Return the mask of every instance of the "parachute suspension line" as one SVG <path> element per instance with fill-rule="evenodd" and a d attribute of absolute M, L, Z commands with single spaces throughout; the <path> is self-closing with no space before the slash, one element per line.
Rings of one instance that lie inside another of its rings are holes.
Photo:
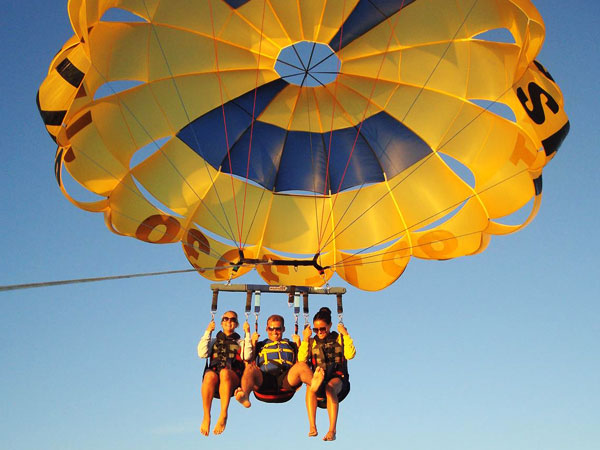
<path fill-rule="evenodd" d="M 345 262 L 362 253 L 385 242 L 389 241 L 419 225 L 426 222 L 440 214 L 453 209 L 465 202 L 473 198 L 510 180 L 515 177 L 527 172 L 527 168 L 513 174 L 508 177 L 493 184 L 480 191 L 470 195 L 466 198 L 446 208 L 409 226 L 404 229 L 384 238 L 368 247 L 360 250 L 352 254 L 340 261 L 332 265 L 333 267 L 338 266 L 347 266 L 352 264 L 345 264 Z M 427 244 L 418 244 L 399 249 L 394 250 L 393 253 L 397 250 L 405 250 L 420 247 Z M 480 230 L 456 236 L 454 238 L 463 237 L 483 232 Z M 390 253 L 386 251 L 369 256 L 368 258 L 373 258 Z M 439 239 L 432 242 L 443 242 L 452 238 L 448 238 L 446 239 Z"/>
<path fill-rule="evenodd" d="M 391 192 L 416 172 L 419 168 L 430 160 L 434 156 L 433 152 L 420 161 L 408 174 L 392 186 L 386 193 L 382 195 L 360 214 L 339 232 L 335 235 L 339 236 L 381 201 L 391 194 Z M 500 94 L 496 99 L 484 108 L 476 115 L 438 147 L 438 151 L 446 146 L 487 111 L 518 83 L 518 81 Z M 447 210 L 455 207 L 467 200 L 475 196 L 471 195 L 464 200 L 450 207 L 440 211 L 418 223 L 406 228 L 409 229 Z M 501 184 L 524 172 L 525 169 L 500 181 L 476 194 L 480 194 L 493 187 Z M 387 238 L 367 248 L 371 248 L 380 244 L 388 240 Z M 324 246 L 329 244 L 333 238 L 331 234 Z M 357 195 L 348 203 L 353 203 Z M 403 233 L 405 230 L 395 234 L 395 235 Z M 358 188 L 357 193 L 361 190 Z M 360 253 L 367 249 L 363 249 Z"/>
<path fill-rule="evenodd" d="M 254 124 L 256 119 L 256 104 L 258 83 L 262 50 L 262 46 L 264 30 L 264 23 L 266 6 L 267 0 L 263 0 L 263 9 L 262 14 L 260 35 L 255 82 L 253 105 L 252 116 L 250 130 L 250 136 L 248 148 L 248 153 L 246 173 L 246 180 L 249 180 L 249 173 L 253 135 Z M 244 182 L 244 193 L 242 209 L 242 214 L 240 230 L 240 248 L 243 248 L 242 241 L 242 234 L 244 227 L 246 204 L 248 182 Z"/>
<path fill-rule="evenodd" d="M 333 220 L 333 212 L 345 177 L 347 173 L 352 156 L 357 144 L 361 129 L 370 106 L 373 95 L 381 74 L 381 71 L 390 47 L 392 39 L 395 35 L 395 27 L 400 17 L 404 4 L 404 0 L 403 0 L 398 13 L 394 24 L 391 19 L 386 19 L 386 22 L 389 23 L 390 29 L 390 34 L 378 68 L 376 77 L 372 84 L 371 90 L 364 109 L 346 164 L 343 173 L 336 190 L 334 196 L 333 204 L 328 218 L 326 222 L 328 223 Z M 330 134 L 329 151 L 330 154 L 333 130 L 333 121 L 332 124 L 332 130 Z M 335 230 L 335 226 L 334 224 L 332 233 L 333 234 Z M 322 241 L 324 236 L 321 236 L 320 242 Z M 323 229 L 324 231 L 327 227 L 325 225 Z"/>
<path fill-rule="evenodd" d="M 127 219 L 138 225 L 138 229 L 148 229 L 146 230 L 151 231 L 155 228 L 151 225 L 143 222 L 139 224 L 139 220 L 121 211 L 111 207 L 111 213 L 117 214 L 123 218 Z M 99 163 L 86 152 L 84 150 L 78 149 L 77 153 L 83 156 L 93 163 L 97 167 L 116 180 L 123 182 L 120 179 Z M 127 184 L 123 184 L 124 188 L 136 196 L 145 200 L 142 194 L 138 190 L 134 189 Z M 215 253 L 213 249 L 210 249 L 207 255 L 218 261 L 222 255 Z M 182 247 L 192 249 L 195 248 L 191 245 L 182 241 Z M 110 229 L 117 234 L 123 235 L 111 226 Z M 115 95 L 119 95 L 111 87 Z M 127 106 L 120 100 L 119 101 L 127 108 Z M 207 210 L 212 214 L 209 207 Z M 158 150 L 162 152 L 158 146 L 157 146 Z M 208 270 L 212 268 L 204 268 Z M 61 167 L 62 165 L 62 159 L 61 161 Z M 132 114 L 134 118 L 136 117 Z M 140 124 L 142 128 L 144 127 Z"/>
<path fill-rule="evenodd" d="M 424 90 L 439 66 L 444 59 L 447 53 L 459 32 L 463 27 L 473 11 L 479 0 L 474 0 L 471 6 L 460 25 L 458 27 L 453 37 L 449 41 L 446 47 L 442 53 L 436 64 L 432 70 L 412 102 L 404 116 L 403 115 L 402 121 L 406 121 L 405 120 Z"/>
<path fill-rule="evenodd" d="M 311 123 L 310 104 L 310 95 L 315 92 L 311 89 L 305 89 L 306 97 L 306 108 L 308 128 L 308 134 L 312 173 L 316 174 L 315 158 L 313 142 L 313 136 Z M 315 228 L 317 236 L 317 252 L 321 252 L 321 247 L 319 239 L 321 234 L 318 213 L 317 197 L 318 197 L 316 185 L 316 176 L 313 176 L 312 180 L 313 190 L 313 196 L 315 215 Z M 316 104 L 317 102 L 315 98 L 315 108 L 316 114 L 318 114 Z M 311 54 L 311 60 L 312 58 L 312 52 Z M 310 66 L 310 60 L 309 62 L 309 68 Z M 314 44 L 313 49 L 314 51 Z"/>
<path fill-rule="evenodd" d="M 334 85 L 333 102 L 331 118 L 329 128 L 329 141 L 327 147 L 326 164 L 324 188 L 323 196 L 326 197 L 328 190 L 330 195 L 331 193 L 329 175 L 329 168 L 331 157 L 332 140 L 334 124 L 335 113 L 337 105 L 337 94 L 339 81 L 339 77 L 335 78 Z M 345 22 L 346 0 L 344 0 L 340 20 L 340 35 L 337 49 L 341 51 L 344 25 Z M 325 211 L 325 202 L 322 204 L 320 222 L 323 226 L 321 232 L 322 235 L 327 226 L 324 219 Z M 324 248 L 321 243 L 323 237 L 319 236 L 319 247 L 320 249 Z M 341 69 L 341 59 L 338 63 L 338 73 Z M 331 208 L 330 217 L 334 208 L 333 207 Z"/>
<path fill-rule="evenodd" d="M 215 56 L 216 72 L 219 85 L 219 90 L 225 135 L 225 140 L 229 164 L 230 174 L 233 174 L 229 142 L 223 92 L 223 84 L 220 71 L 218 49 L 216 37 L 213 11 L 212 4 L 212 0 L 208 0 L 208 4 L 210 13 L 210 17 L 212 32 L 212 36 Z M 233 241 L 237 243 L 239 241 L 238 247 L 241 251 L 241 245 L 242 239 L 237 205 L 237 201 L 235 193 L 234 179 L 231 175 L 231 182 L 232 194 L 236 219 L 236 223 L 238 234 L 238 240 Z M 224 211 L 225 218 L 227 216 Z"/>
<path fill-rule="evenodd" d="M 453 38 L 448 43 L 448 44 L 424 83 L 410 105 L 402 120 L 404 121 L 414 106 L 433 75 L 443 60 L 456 36 L 463 27 L 479 0 L 475 0 L 455 32 Z M 392 30 L 389 40 L 378 70 L 376 79 L 374 81 L 370 96 L 367 102 L 367 106 L 364 111 L 363 118 L 358 128 L 357 135 L 350 155 L 348 159 L 347 164 L 342 177 L 342 182 L 346 173 L 350 160 L 353 151 L 364 120 L 364 116 L 365 116 L 373 94 L 375 86 L 379 78 L 383 63 L 391 42 L 391 38 L 395 35 L 394 30 L 394 26 L 391 26 Z M 396 188 L 400 183 L 404 181 L 431 158 L 435 154 L 433 153 L 426 157 L 405 177 L 397 183 L 389 191 L 384 194 L 368 208 L 349 224 L 340 232 L 335 235 L 338 236 L 344 231 L 349 228 L 365 214 L 383 199 L 389 195 L 392 190 Z M 451 139 L 455 137 L 474 120 L 482 114 L 481 112 L 449 140 L 443 144 L 445 145 L 450 142 Z M 346 213 L 350 207 L 358 196 L 358 194 L 354 196 L 347 206 Z M 336 225 L 331 235 L 327 239 L 325 246 L 329 244 L 335 231 Z M 404 2 L 403 0 L 398 18 L 402 10 Z M 336 199 L 339 192 L 339 186 L 336 195 Z M 490 105 L 484 110 L 486 110 L 492 105 Z M 441 145 L 438 149 L 439 151 L 442 147 Z M 358 190 L 362 189 L 362 185 Z M 338 221 L 339 224 L 342 221 Z"/>
<path fill-rule="evenodd" d="M 225 234 L 229 236 L 232 241 L 235 242 L 234 233 L 228 218 L 225 213 L 224 206 L 217 189 L 214 189 L 224 215 L 226 221 L 229 228 L 229 233 L 225 228 L 221 222 L 204 202 L 204 200 L 182 174 L 176 165 L 156 143 L 152 137 L 136 117 L 132 114 L 135 119 L 153 141 L 161 153 L 188 187 L 200 201 L 205 208 L 213 217 L 223 230 Z M 150 24 L 155 38 L 159 47 L 168 72 L 188 123 L 191 122 L 191 118 L 183 100 L 181 93 L 177 84 L 163 46 L 154 23 L 151 19 Z M 202 158 L 205 168 L 214 187 L 214 181 L 209 169 L 208 169 L 206 160 Z M 142 0 L 146 11 L 147 17 L 151 17 L 146 0 Z M 192 132 L 197 143 L 199 143 L 199 139 L 195 131 L 192 126 Z M 133 112 L 127 108 L 131 114 Z"/>

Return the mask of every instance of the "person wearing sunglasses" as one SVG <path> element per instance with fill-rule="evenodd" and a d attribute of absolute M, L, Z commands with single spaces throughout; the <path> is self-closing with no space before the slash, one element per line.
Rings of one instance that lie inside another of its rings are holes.
<path fill-rule="evenodd" d="M 235 389 L 240 385 L 240 381 L 244 368 L 244 361 L 250 360 L 252 356 L 252 349 L 249 323 L 244 323 L 245 338 L 241 339 L 235 331 L 238 325 L 237 313 L 233 311 L 226 311 L 222 317 L 221 324 L 222 330 L 218 332 L 215 338 L 210 338 L 216 327 L 214 320 L 209 323 L 198 345 L 198 354 L 200 358 L 208 358 L 204 373 L 201 391 L 202 393 L 204 415 L 200 430 L 203 435 L 208 436 L 210 428 L 211 417 L 210 413 L 213 397 L 220 398 L 221 404 L 220 414 L 214 429 L 213 434 L 220 434 L 225 430 L 230 399 Z"/>
<path fill-rule="evenodd" d="M 317 404 L 307 401 L 307 407 L 309 423 L 309 436 L 317 436 L 316 417 L 316 407 L 327 408 L 330 424 L 328 432 L 322 440 L 331 441 L 336 439 L 336 428 L 339 404 L 348 394 L 350 390 L 349 376 L 347 368 L 347 360 L 354 358 L 356 351 L 353 341 L 344 325 L 340 322 L 337 327 L 338 332 L 332 331 L 331 310 L 324 306 L 315 315 L 313 319 L 313 329 L 306 327 L 303 331 L 303 340 L 299 348 L 298 361 L 308 361 L 315 371 L 319 369 L 323 370 L 325 375 L 324 381 L 317 392 Z M 315 333 L 315 337 L 311 339 L 312 331 Z"/>
<path fill-rule="evenodd" d="M 316 404 L 316 392 L 323 381 L 324 373 L 321 369 L 314 372 L 305 362 L 301 363 L 297 361 L 298 346 L 300 345 L 300 338 L 296 333 L 292 337 L 292 341 L 282 337 L 285 330 L 284 319 L 281 315 L 273 315 L 268 318 L 266 330 L 268 338 L 259 342 L 259 333 L 252 333 L 252 345 L 254 349 L 254 362 L 247 365 L 241 380 L 241 387 L 235 390 L 235 397 L 241 404 L 247 408 L 251 406 L 249 396 L 252 391 L 258 400 L 271 403 L 282 403 L 291 399 L 296 391 L 303 383 L 307 385 L 307 398 Z"/>

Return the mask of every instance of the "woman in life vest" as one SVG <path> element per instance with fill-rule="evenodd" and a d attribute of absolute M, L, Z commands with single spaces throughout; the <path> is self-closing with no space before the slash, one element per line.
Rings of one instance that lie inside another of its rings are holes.
<path fill-rule="evenodd" d="M 227 419 L 227 414 L 230 398 L 235 390 L 240 385 L 240 381 L 244 368 L 244 362 L 252 358 L 252 348 L 249 323 L 245 322 L 243 326 L 246 338 L 242 339 L 235 331 L 238 325 L 237 313 L 233 311 L 226 311 L 221 320 L 222 331 L 218 332 L 215 338 L 210 337 L 216 326 L 214 320 L 209 323 L 198 345 L 198 357 L 203 358 L 210 358 L 204 372 L 201 390 L 202 394 L 204 415 L 200 430 L 203 435 L 208 436 L 210 427 L 211 417 L 210 413 L 213 397 L 221 398 L 221 412 L 213 431 L 214 435 L 220 434 L 225 430 Z"/>
<path fill-rule="evenodd" d="M 309 361 L 314 371 L 318 366 L 325 371 L 325 377 L 320 389 L 317 393 L 318 407 L 327 408 L 330 423 L 329 430 L 322 440 L 331 441 L 336 439 L 336 426 L 338 414 L 339 404 L 347 395 L 350 390 L 349 376 L 347 369 L 347 360 L 354 358 L 356 351 L 352 340 L 343 324 L 339 323 L 337 327 L 338 332 L 332 331 L 331 310 L 326 307 L 322 307 L 313 318 L 313 329 L 315 337 L 311 338 L 311 327 L 306 327 L 303 332 L 303 340 L 299 348 L 298 361 Z M 316 417 L 316 404 L 307 401 L 307 406 L 309 425 L 309 436 L 317 436 Z"/>

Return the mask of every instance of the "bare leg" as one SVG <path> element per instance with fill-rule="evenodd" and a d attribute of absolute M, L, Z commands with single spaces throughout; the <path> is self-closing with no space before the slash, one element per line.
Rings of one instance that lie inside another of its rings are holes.
<path fill-rule="evenodd" d="M 219 381 L 219 377 L 215 372 L 208 370 L 205 374 L 202 384 L 201 390 L 203 403 L 203 410 L 204 414 L 202 423 L 200 429 L 202 435 L 208 436 L 210 427 L 211 415 L 211 407 L 214 395 L 215 389 Z"/>
<path fill-rule="evenodd" d="M 316 413 L 317 405 L 316 392 L 313 392 L 307 385 L 306 394 L 306 404 L 308 416 L 309 426 L 309 431 L 308 436 L 313 437 L 318 435 L 316 424 Z"/>
<path fill-rule="evenodd" d="M 249 364 L 244 371 L 241 382 L 241 387 L 235 390 L 235 397 L 237 401 L 241 403 L 244 407 L 248 408 L 252 405 L 249 399 L 250 392 L 257 390 L 262 384 L 262 372 L 255 364 Z"/>
<path fill-rule="evenodd" d="M 323 438 L 324 441 L 332 441 L 336 439 L 336 428 L 339 406 L 338 395 L 342 388 L 342 381 L 338 378 L 333 378 L 327 383 L 326 388 L 327 408 L 330 424 L 328 433 Z"/>
<path fill-rule="evenodd" d="M 213 431 L 215 435 L 221 434 L 225 429 L 227 421 L 227 416 L 230 399 L 234 389 L 239 385 L 239 378 L 236 373 L 229 369 L 222 369 L 219 374 L 220 381 L 219 386 L 219 392 L 221 403 L 221 408 L 220 415 Z"/>
<path fill-rule="evenodd" d="M 288 383 L 292 386 L 298 386 L 301 382 L 305 384 L 314 392 L 318 390 L 324 378 L 324 372 L 322 368 L 317 368 L 314 373 L 306 363 L 302 362 L 297 362 L 289 369 L 287 376 Z"/>

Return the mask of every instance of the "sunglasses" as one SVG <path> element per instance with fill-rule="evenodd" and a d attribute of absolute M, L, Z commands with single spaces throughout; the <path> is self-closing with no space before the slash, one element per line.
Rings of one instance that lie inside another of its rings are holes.
<path fill-rule="evenodd" d="M 237 318 L 233 317 L 230 317 L 224 316 L 222 319 L 223 322 L 227 322 L 238 323 L 238 322 Z"/>
<path fill-rule="evenodd" d="M 272 332 L 273 331 L 280 331 L 283 329 L 280 327 L 267 327 L 267 330 Z"/>
<path fill-rule="evenodd" d="M 326 327 L 318 327 L 320 328 L 314 327 L 313 330 L 315 333 L 324 332 L 328 331 Z"/>

